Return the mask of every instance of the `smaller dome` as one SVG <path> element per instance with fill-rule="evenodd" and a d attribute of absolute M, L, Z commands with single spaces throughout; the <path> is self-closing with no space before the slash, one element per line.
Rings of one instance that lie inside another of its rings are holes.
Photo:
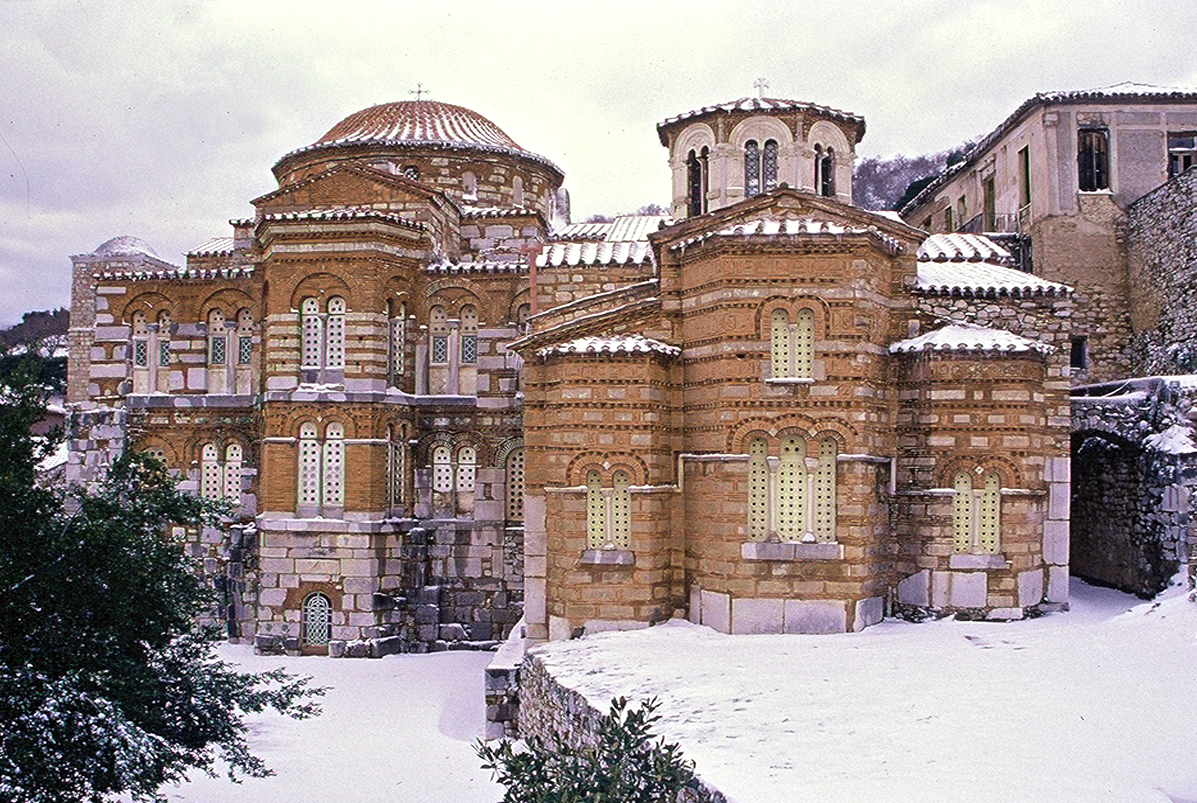
<path fill-rule="evenodd" d="M 144 255 L 157 259 L 161 259 L 150 245 L 139 238 L 127 235 L 111 238 L 99 246 L 94 252 L 96 256 L 111 257 Z"/>

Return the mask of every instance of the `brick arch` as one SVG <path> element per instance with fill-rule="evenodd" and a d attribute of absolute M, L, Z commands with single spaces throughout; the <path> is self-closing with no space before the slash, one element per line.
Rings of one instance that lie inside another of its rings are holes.
<path fill-rule="evenodd" d="M 772 117 L 757 115 L 741 121 L 732 131 L 728 142 L 743 152 L 747 140 L 754 139 L 763 147 L 765 141 L 771 139 L 776 141 L 781 148 L 792 148 L 794 143 L 793 132 L 781 121 Z"/>
<path fill-rule="evenodd" d="M 570 461 L 566 471 L 567 485 L 584 485 L 586 481 L 586 474 L 593 467 L 599 467 L 604 484 L 610 482 L 613 472 L 621 468 L 630 470 L 632 485 L 647 485 L 648 472 L 647 465 L 638 455 L 625 452 L 610 452 L 588 451 L 580 454 Z"/>
<path fill-rule="evenodd" d="M 387 278 L 383 285 L 383 291 L 379 298 L 380 306 L 379 312 L 387 312 L 386 301 L 392 301 L 397 305 L 401 303 L 407 306 L 409 315 L 413 314 L 416 304 L 416 298 L 411 288 L 412 284 L 412 278 L 395 274 Z"/>
<path fill-rule="evenodd" d="M 530 287 L 526 285 L 516 288 L 509 301 L 508 306 L 506 322 L 512 323 L 516 322 L 518 317 L 517 312 L 520 306 L 526 304 L 530 306 L 532 300 Z"/>
<path fill-rule="evenodd" d="M 780 308 L 787 310 L 792 323 L 799 309 L 808 308 L 813 311 L 816 338 L 825 339 L 830 336 L 830 320 L 831 316 L 830 305 L 824 300 L 815 295 L 771 296 L 757 306 L 754 315 L 754 323 L 757 339 L 770 340 L 771 317 L 774 310 Z"/>
<path fill-rule="evenodd" d="M 420 437 L 413 451 L 413 457 L 420 465 L 425 465 L 431 462 L 432 451 L 437 447 L 443 445 L 448 446 L 452 449 L 456 443 L 456 433 L 448 431 L 434 431 Z"/>
<path fill-rule="evenodd" d="M 504 440 L 494 449 L 495 467 L 501 467 L 505 466 L 507 458 L 516 450 L 524 448 L 524 442 L 522 437 L 512 437 Z"/>
<path fill-rule="evenodd" d="M 490 297 L 487 293 L 472 282 L 460 282 L 455 279 L 436 283 L 436 289 L 431 285 L 426 289 L 421 300 L 422 309 L 419 314 L 423 320 L 427 321 L 430 309 L 435 306 L 443 306 L 449 318 L 459 318 L 462 306 L 472 305 L 477 312 L 480 326 L 494 323 L 497 319 Z"/>
<path fill-rule="evenodd" d="M 220 427 L 203 429 L 190 433 L 184 442 L 182 458 L 189 464 L 193 462 L 198 463 L 202 457 L 202 446 L 207 443 L 215 443 L 218 448 L 218 455 L 223 461 L 225 450 L 229 444 L 234 442 L 242 446 L 243 464 L 256 465 L 255 447 L 257 440 L 239 429 L 228 429 Z"/>
<path fill-rule="evenodd" d="M 135 440 L 133 448 L 136 451 L 147 452 L 155 448 L 160 448 L 164 453 L 167 468 L 179 468 L 181 463 L 177 449 L 169 440 L 157 435 L 143 435 Z"/>
<path fill-rule="evenodd" d="M 164 295 L 154 291 L 147 291 L 131 298 L 125 303 L 117 319 L 124 323 L 129 323 L 134 312 L 141 311 L 146 313 L 147 322 L 156 322 L 158 314 L 165 309 L 170 310 L 174 303 Z"/>
<path fill-rule="evenodd" d="M 955 455 L 940 462 L 933 474 L 934 488 L 953 488 L 955 475 L 963 471 L 974 477 L 982 477 L 988 473 L 997 473 L 1001 480 L 1001 487 L 1006 488 L 1024 487 L 1020 470 L 1014 462 L 1002 457 L 990 455 L 981 456 L 973 455 Z"/>
<path fill-rule="evenodd" d="M 304 298 L 314 297 L 324 302 L 328 297 L 339 296 L 344 298 L 349 311 L 359 311 L 362 307 L 360 300 L 346 281 L 342 278 L 330 272 L 313 272 L 294 280 L 288 295 L 291 309 L 298 311 Z"/>
<path fill-rule="evenodd" d="M 687 127 L 677 139 L 673 153 L 675 160 L 680 163 L 685 163 L 690 150 L 700 151 L 704 146 L 714 150 L 716 143 L 716 138 L 714 130 L 706 122 L 692 124 Z"/>
<path fill-rule="evenodd" d="M 341 412 L 332 413 L 314 412 L 310 410 L 294 411 L 287 414 L 282 429 L 286 437 L 298 438 L 301 426 L 305 423 L 311 422 L 317 426 L 318 437 L 323 437 L 327 427 L 331 423 L 340 423 L 343 428 L 345 440 L 363 437 L 362 433 L 368 430 L 360 425 L 356 418 Z"/>
<path fill-rule="evenodd" d="M 476 452 L 475 464 L 479 467 L 491 467 L 495 466 L 494 460 L 495 452 L 493 445 L 478 433 L 472 431 L 456 432 L 452 447 L 454 454 L 463 446 L 472 446 Z"/>
<path fill-rule="evenodd" d="M 196 318 L 197 322 L 207 322 L 209 313 L 214 309 L 220 309 L 224 314 L 225 321 L 235 323 L 240 309 L 248 309 L 254 314 L 255 320 L 259 318 L 255 311 L 257 306 L 253 298 L 244 291 L 233 288 L 223 288 L 213 292 L 200 303 Z"/>

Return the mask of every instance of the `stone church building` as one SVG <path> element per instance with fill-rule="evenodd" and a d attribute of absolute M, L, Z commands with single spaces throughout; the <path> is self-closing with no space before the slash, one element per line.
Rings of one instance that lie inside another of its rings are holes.
<path fill-rule="evenodd" d="M 938 234 L 852 204 L 853 161 L 866 124 L 858 115 L 799 101 L 747 98 L 679 114 L 656 126 L 673 179 L 669 215 L 623 215 L 610 222 L 570 223 L 562 170 L 471 109 L 425 99 L 360 110 L 274 165 L 278 189 L 254 200 L 255 213 L 173 266 L 136 238 L 118 237 L 74 259 L 69 400 L 74 404 L 70 477 L 88 481 L 124 447 L 156 454 L 196 494 L 232 503 L 227 527 L 181 534 L 215 580 L 230 633 L 267 649 L 355 654 L 478 646 L 506 637 L 520 619 L 533 641 L 649 624 L 680 615 L 727 633 L 828 633 L 863 629 L 888 614 L 1013 619 L 1065 607 L 1069 569 L 1070 409 L 1075 294 L 1065 269 L 1047 277 L 1017 269 L 1023 254 L 1008 240 L 940 225 Z"/>

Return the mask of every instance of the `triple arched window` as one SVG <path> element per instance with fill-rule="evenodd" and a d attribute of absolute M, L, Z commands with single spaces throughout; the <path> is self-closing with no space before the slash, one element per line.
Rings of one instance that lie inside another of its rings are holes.
<path fill-rule="evenodd" d="M 769 192 L 777 187 L 778 179 L 778 142 L 769 138 L 762 147 L 756 140 L 748 140 L 745 144 L 744 169 L 745 175 L 745 197 L 752 197 L 764 192 Z"/>
<path fill-rule="evenodd" d="M 617 469 L 611 472 L 609 483 L 605 483 L 602 472 L 597 467 L 586 471 L 587 549 L 617 549 L 626 550 L 631 548 L 631 475 L 626 469 Z"/>
<path fill-rule="evenodd" d="M 319 299 L 308 297 L 301 302 L 301 369 L 305 371 L 334 370 L 343 370 L 345 365 L 345 326 L 346 304 L 343 298 L 334 296 L 327 299 L 322 310 Z"/>
<path fill-rule="evenodd" d="M 973 472 L 959 471 L 953 477 L 953 551 L 958 554 L 996 554 L 1000 548 L 1001 516 L 1001 477 L 995 472 L 984 472 L 975 484 Z"/>
<path fill-rule="evenodd" d="M 749 457 L 748 530 L 749 538 L 754 541 L 776 540 L 784 542 L 832 542 L 836 540 L 836 488 L 838 441 L 830 435 L 811 442 L 799 435 L 782 436 L 773 455 L 769 440 L 762 436 L 754 438 L 748 444 Z"/>
<path fill-rule="evenodd" d="M 345 493 L 345 451 L 344 428 L 340 422 L 329 422 L 321 433 L 316 423 L 306 422 L 299 427 L 298 458 L 298 505 L 301 516 L 334 513 L 343 509 Z"/>
<path fill-rule="evenodd" d="M 770 317 L 771 378 L 776 379 L 787 379 L 810 380 L 814 375 L 815 335 L 815 319 L 813 309 L 801 308 L 791 317 L 790 311 L 784 308 L 774 308 Z"/>
<path fill-rule="evenodd" d="M 223 499 L 237 506 L 241 503 L 241 489 L 242 467 L 244 454 L 242 445 L 236 442 L 227 444 L 222 452 L 216 443 L 210 442 L 201 446 L 200 475 L 200 496 L 206 499 L 217 500 Z"/>

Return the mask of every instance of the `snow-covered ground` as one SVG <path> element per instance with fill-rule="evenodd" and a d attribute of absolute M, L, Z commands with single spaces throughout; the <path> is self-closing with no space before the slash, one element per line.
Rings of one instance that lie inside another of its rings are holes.
<path fill-rule="evenodd" d="M 887 621 L 862 633 L 833 636 L 726 636 L 681 621 L 638 632 L 609 633 L 541 648 L 554 673 L 604 712 L 612 696 L 658 697 L 663 718 L 657 729 L 696 762 L 699 774 L 739 803 L 771 803 L 852 801 L 1010 803 L 1162 803 L 1197 800 L 1197 606 L 1176 588 L 1153 603 L 1073 581 L 1073 611 L 1030 621 L 1007 623 L 943 621 L 919 624 Z"/>
<path fill-rule="evenodd" d="M 1073 582 L 1073 611 L 1015 623 L 937 621 L 918 625 L 889 621 L 859 634 L 836 636 L 725 636 L 680 621 L 642 631 L 603 634 L 540 648 L 557 673 L 604 711 L 612 696 L 659 697 L 663 718 L 658 730 L 696 761 L 699 773 L 739 803 L 835 802 L 840 801 L 1015 803 L 1197 803 L 1197 606 L 1176 589 L 1154 603 Z M 380 660 L 259 657 L 243 647 L 227 647 L 225 655 L 255 670 L 284 665 L 331 687 L 321 718 L 298 722 L 274 716 L 254 717 L 252 745 L 279 774 L 238 786 L 205 777 L 167 793 L 170 800 L 201 803 L 334 800 L 338 803 L 382 800 L 461 803 L 498 801 L 503 792 L 482 772 L 469 744 L 482 731 L 482 672 L 490 653 L 391 656 Z"/>
<path fill-rule="evenodd" d="M 377 803 L 383 801 L 422 803 L 493 803 L 502 797 L 503 788 L 491 782 L 471 746 L 484 729 L 483 670 L 494 654 L 487 652 L 450 652 L 425 655 L 395 655 L 376 660 L 254 656 L 249 646 L 222 646 L 222 656 L 256 672 L 284 665 L 290 671 L 312 676 L 315 684 L 331 687 L 322 702 L 323 713 L 317 718 L 298 721 L 271 714 L 252 717 L 251 747 L 277 774 L 267 779 L 248 779 L 236 786 L 224 778 L 196 777 L 186 785 L 164 789 L 168 800 L 195 803 L 303 803 L 320 800 L 335 803 Z"/>

